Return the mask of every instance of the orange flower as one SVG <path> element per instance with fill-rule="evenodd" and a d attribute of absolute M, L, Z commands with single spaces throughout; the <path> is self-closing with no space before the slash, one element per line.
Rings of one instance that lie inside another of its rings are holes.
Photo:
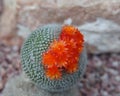
<path fill-rule="evenodd" d="M 61 34 L 60 35 L 60 39 L 65 41 L 68 43 L 66 44 L 70 46 L 68 47 L 74 48 L 74 50 L 79 50 L 77 51 L 81 52 L 83 48 L 83 43 L 84 41 L 83 36 L 78 29 L 70 25 L 67 25 L 63 27 L 62 30 Z"/>
<path fill-rule="evenodd" d="M 84 41 L 83 36 L 78 29 L 72 26 L 68 25 L 64 26 L 63 26 L 60 36 L 58 39 L 59 40 L 54 40 L 50 45 L 49 49 L 43 54 L 42 62 L 43 64 L 46 68 L 45 71 L 46 69 L 46 76 L 50 78 L 51 79 L 57 79 L 61 77 L 63 69 L 64 70 L 65 70 L 69 73 L 71 74 L 72 73 L 76 71 L 77 71 L 78 67 L 79 56 L 82 51 L 83 47 L 83 43 Z"/>
<path fill-rule="evenodd" d="M 73 26 L 69 25 L 65 25 L 67 26 L 63 26 L 62 31 L 60 35 L 60 39 L 64 40 L 68 40 L 72 39 L 76 41 L 75 42 L 83 41 L 82 42 L 84 41 L 83 36 L 78 29 Z"/>
<path fill-rule="evenodd" d="M 43 54 L 42 60 L 42 64 L 44 64 L 44 66 L 51 67 L 55 65 L 56 63 L 55 57 L 54 57 L 50 51 L 46 52 Z"/>
<path fill-rule="evenodd" d="M 71 57 L 68 62 L 68 64 L 66 68 L 67 72 L 70 73 L 76 72 L 76 71 L 78 68 L 78 57 L 73 58 Z"/>
<path fill-rule="evenodd" d="M 78 68 L 78 64 L 76 63 L 72 63 L 74 64 L 68 65 L 66 69 L 68 73 L 71 73 L 76 72 Z"/>
<path fill-rule="evenodd" d="M 66 66 L 67 62 L 66 63 L 68 51 L 67 50 L 69 49 L 67 49 L 65 41 L 61 40 L 57 40 L 59 41 L 55 41 L 50 45 L 50 49 L 53 53 L 54 58 L 55 57 L 57 64 L 56 66 L 61 67 Z"/>
<path fill-rule="evenodd" d="M 46 76 L 51 79 L 57 79 L 61 78 L 61 73 L 57 67 L 58 66 L 54 66 L 52 67 L 47 69 L 46 72 Z"/>
<path fill-rule="evenodd" d="M 75 33 L 76 35 L 76 28 L 70 25 L 65 25 L 64 27 L 63 25 L 62 32 L 61 34 L 65 34 L 71 36 L 69 35 L 73 36 Z"/>
<path fill-rule="evenodd" d="M 57 53 L 59 54 L 57 55 L 63 55 L 61 54 L 66 53 L 67 49 L 65 46 L 66 46 L 65 41 L 61 40 L 57 41 L 55 40 L 52 44 L 51 42 L 50 48 L 51 50 Z"/>
<path fill-rule="evenodd" d="M 77 28 L 76 30 L 76 35 L 75 33 L 76 38 L 75 39 L 79 41 L 77 42 L 84 42 L 83 36 Z"/>

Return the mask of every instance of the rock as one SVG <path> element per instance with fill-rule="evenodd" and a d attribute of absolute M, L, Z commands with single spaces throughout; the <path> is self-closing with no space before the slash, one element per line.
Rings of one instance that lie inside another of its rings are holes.
<path fill-rule="evenodd" d="M 115 77 L 116 81 L 120 82 L 120 76 L 117 76 Z"/>
<path fill-rule="evenodd" d="M 74 2 L 71 0 L 68 1 L 70 2 L 63 0 L 45 0 L 47 1 L 40 0 L 36 0 L 36 2 L 33 1 L 35 0 L 26 1 L 22 0 L 18 0 L 18 4 L 19 8 L 18 18 L 19 22 L 18 23 L 23 25 L 33 30 L 34 29 L 39 26 L 44 24 L 51 23 L 59 23 L 63 24 L 64 21 L 70 18 L 73 22 L 71 23 L 74 25 L 79 25 L 83 24 L 87 22 L 94 21 L 99 17 L 102 18 L 106 18 L 110 20 L 112 20 L 117 23 L 120 24 L 120 5 L 120 1 L 116 0 L 111 0 L 111 2 L 109 2 L 109 0 L 74 0 Z"/>
<path fill-rule="evenodd" d="M 119 49 L 120 43 L 120 25 L 116 24 L 116 23 L 109 20 L 98 18 L 95 22 L 83 24 L 84 25 L 79 26 L 79 28 L 83 33 L 85 37 L 85 39 L 88 45 L 88 47 L 87 47 L 89 52 L 92 53 L 97 53 L 112 52 L 117 52 L 115 53 L 119 52 L 118 53 L 120 52 L 120 47 Z"/>
<path fill-rule="evenodd" d="M 102 90 L 101 91 L 102 96 L 112 96 L 109 94 L 107 93 L 109 92 Z"/>
<path fill-rule="evenodd" d="M 26 37 L 27 39 L 27 36 L 31 33 L 30 29 L 24 26 L 19 24 L 18 26 L 17 24 L 18 30 L 19 28 L 18 32 L 18 36 L 20 36 L 25 39 Z"/>
<path fill-rule="evenodd" d="M 2 91 L 4 86 L 3 85 L 3 84 L 0 80 L 0 91 Z"/>
<path fill-rule="evenodd" d="M 14 31 L 16 27 L 16 21 L 17 9 L 15 8 L 17 8 L 16 4 L 16 0 L 3 0 L 4 7 L 3 8 L 4 10 L 1 16 L 0 21 L 0 38 L 11 37 L 13 35 L 14 35 L 13 29 Z"/>
<path fill-rule="evenodd" d="M 119 72 L 116 70 L 111 68 L 107 68 L 105 69 L 107 73 L 108 72 L 111 74 L 115 76 L 119 75 Z"/>
<path fill-rule="evenodd" d="M 17 96 L 15 95 L 20 96 L 79 96 L 78 93 L 77 89 L 75 88 L 69 90 L 64 92 L 59 92 L 53 93 L 55 92 L 49 92 L 38 88 L 28 79 L 27 78 L 24 74 L 19 75 L 21 76 L 17 76 L 9 80 L 8 83 L 7 83 L 2 95 L 5 96 Z"/>
<path fill-rule="evenodd" d="M 4 68 L 0 68 L 0 75 L 3 79 L 5 77 L 7 73 L 5 69 Z"/>
<path fill-rule="evenodd" d="M 0 0 L 0 16 L 3 11 L 3 0 Z"/>

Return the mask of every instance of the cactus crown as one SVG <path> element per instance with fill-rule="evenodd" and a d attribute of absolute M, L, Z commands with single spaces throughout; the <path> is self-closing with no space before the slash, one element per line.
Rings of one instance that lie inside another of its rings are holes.
<path fill-rule="evenodd" d="M 35 84 L 39 86 L 41 88 L 51 91 L 60 91 L 68 89 L 72 86 L 76 84 L 76 83 L 83 73 L 85 69 L 86 63 L 86 55 L 84 54 L 83 45 L 84 39 L 83 41 L 83 36 L 79 31 L 78 29 L 72 26 L 66 25 L 65 26 L 50 24 L 52 25 L 47 25 L 40 28 L 39 28 L 33 32 L 32 33 L 27 39 L 23 45 L 21 52 L 22 65 L 23 69 L 30 79 L 35 82 Z"/>

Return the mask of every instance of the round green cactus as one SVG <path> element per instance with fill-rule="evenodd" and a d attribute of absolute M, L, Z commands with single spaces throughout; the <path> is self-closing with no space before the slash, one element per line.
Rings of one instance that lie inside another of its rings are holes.
<path fill-rule="evenodd" d="M 77 71 L 71 74 L 65 72 L 62 74 L 62 78 L 56 80 L 52 80 L 46 77 L 44 67 L 41 61 L 42 61 L 42 54 L 47 50 L 50 45 L 50 44 L 53 40 L 58 38 L 61 31 L 62 26 L 60 25 L 51 24 L 49 25 L 48 25 L 41 27 L 37 29 L 33 32 L 30 35 L 26 40 L 23 45 L 21 52 L 21 56 L 22 64 L 23 69 L 29 78 L 39 87 L 46 90 L 51 91 L 57 92 L 60 91 L 66 90 L 70 88 L 75 85 L 76 85 L 77 82 L 83 74 L 84 73 L 87 61 L 85 49 L 85 47 L 82 53 L 80 54 L 79 61 L 79 67 Z"/>

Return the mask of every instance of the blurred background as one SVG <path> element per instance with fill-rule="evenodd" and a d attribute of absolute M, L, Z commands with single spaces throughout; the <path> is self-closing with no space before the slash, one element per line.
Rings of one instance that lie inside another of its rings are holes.
<path fill-rule="evenodd" d="M 10 78 L 20 74 L 21 70 L 20 53 L 21 46 L 25 39 L 32 31 L 38 27 L 43 25 L 52 23 L 63 24 L 71 24 L 77 26 L 85 36 L 86 45 L 88 56 L 88 64 L 86 72 L 82 79 L 79 83 L 80 96 L 120 96 L 120 0 L 0 0 L 0 96 L 2 96 L 2 92 L 6 89 L 6 84 L 10 79 Z"/>

